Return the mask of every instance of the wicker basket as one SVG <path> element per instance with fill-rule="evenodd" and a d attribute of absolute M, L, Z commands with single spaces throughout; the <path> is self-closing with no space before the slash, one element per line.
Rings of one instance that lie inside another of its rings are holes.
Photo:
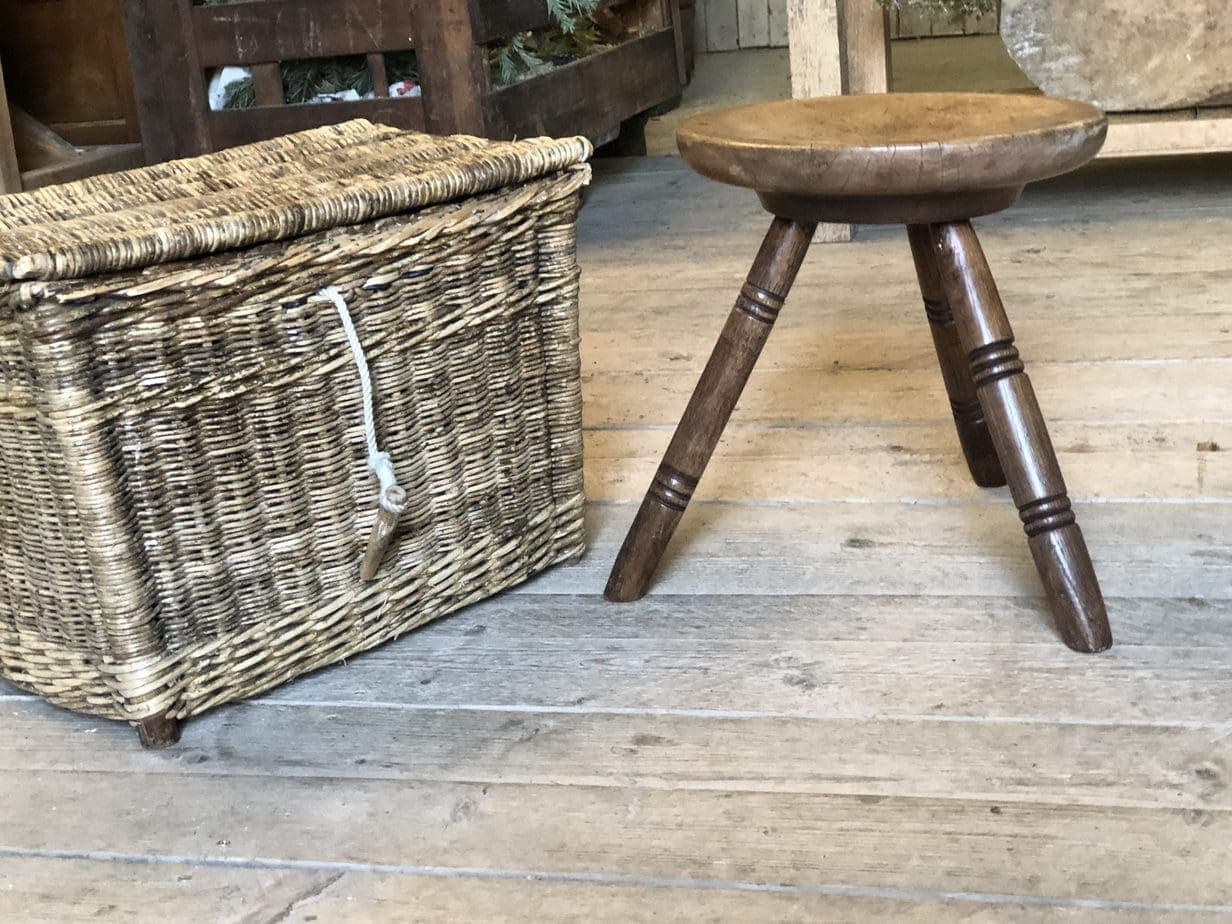
<path fill-rule="evenodd" d="M 152 739 L 175 734 L 174 721 L 260 691 L 373 646 L 512 585 L 583 550 L 575 221 L 590 148 L 584 139 L 493 142 L 402 133 L 361 120 L 229 151 L 0 199 L 0 671 L 12 682 L 73 710 L 133 722 Z M 378 521 L 377 483 L 370 471 L 359 358 L 371 368 L 374 436 L 392 461 L 407 501 L 373 581 L 361 580 L 359 566 Z M 329 286 L 340 292 L 343 310 L 317 293 Z M 342 315 L 353 319 L 357 343 L 350 345 Z"/>

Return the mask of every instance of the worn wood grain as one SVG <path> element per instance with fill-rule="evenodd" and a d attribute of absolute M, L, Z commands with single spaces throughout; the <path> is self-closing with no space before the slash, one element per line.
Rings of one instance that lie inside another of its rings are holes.
<path fill-rule="evenodd" d="M 890 88 L 890 49 L 885 10 L 874 0 L 846 0 L 840 8 L 842 47 L 845 60 L 844 93 L 886 93 Z"/>
<path fill-rule="evenodd" d="M 16 154 L 16 141 L 12 124 L 3 71 L 0 68 L 0 194 L 18 192 L 22 189 L 20 169 Z"/>
<path fill-rule="evenodd" d="M 29 113 L 75 145 L 131 144 L 141 141 L 136 115 L 132 81 L 120 18 L 120 0 L 12 0 L 0 5 L 0 54 L 9 64 L 9 92 Z"/>
<path fill-rule="evenodd" d="M 536 784 L 596 788 L 616 782 L 644 789 L 958 799 L 1016 803 L 1232 811 L 1226 768 L 1232 765 L 1232 724 L 1217 722 L 1195 726 L 1039 721 L 880 719 L 871 735 L 867 718 L 801 718 L 793 715 L 548 713 L 529 710 L 440 710 L 270 704 L 226 709 L 195 722 L 187 745 L 165 760 L 119 744 L 129 731 L 110 722 L 66 736 L 51 718 L 52 707 L 39 702 L 12 706 L 7 724 L 12 733 L 0 747 L 0 770 L 41 774 L 73 770 L 87 761 L 95 773 L 166 775 L 195 784 L 205 777 L 329 777 L 337 779 Z M 795 675 L 803 687 L 825 673 L 819 665 Z M 1028 767 L 1017 755 L 1031 755 Z"/>
<path fill-rule="evenodd" d="M 1032 377 L 1049 421 L 1099 420 L 1109 423 L 1179 422 L 1227 422 L 1230 409 L 1226 397 L 1232 387 L 1232 362 L 1225 360 L 1196 360 L 1189 362 L 1032 363 Z M 843 369 L 796 368 L 756 370 L 745 388 L 733 421 L 802 427 L 840 423 L 914 423 L 949 419 L 947 408 L 933 400 L 934 375 L 931 370 Z M 685 368 L 681 371 L 592 373 L 583 421 L 587 427 L 637 426 L 674 423 L 694 386 L 697 372 Z M 807 310 L 805 305 L 793 300 L 786 310 Z"/>
<path fill-rule="evenodd" d="M 1232 908 L 1232 883 L 1220 874 L 1232 860 L 1232 811 L 1065 805 L 976 800 L 644 788 L 625 783 L 591 787 L 274 777 L 196 776 L 190 788 L 173 774 L 45 772 L 0 775 L 6 791 L 22 786 L 4 825 L 7 846 L 31 852 L 113 850 L 194 860 L 322 862 L 331 857 L 396 869 L 496 869 L 525 874 L 637 876 L 709 883 L 793 882 L 799 885 L 936 891 Z"/>
<path fill-rule="evenodd" d="M 700 501 L 821 503 L 838 497 L 861 501 L 917 503 L 1004 503 L 1002 494 L 981 490 L 968 479 L 952 429 L 941 421 L 906 425 L 841 424 L 806 428 L 729 424 L 712 465 L 693 496 Z M 1232 423 L 1208 421 L 1187 424 L 1113 424 L 1062 423 L 1051 428 L 1057 453 L 1068 475 L 1072 496 L 1079 504 L 1120 501 L 1162 505 L 1199 501 L 1232 502 L 1232 451 L 1210 448 L 1232 443 Z M 671 430 L 663 426 L 594 430 L 585 434 L 587 495 L 594 503 L 635 501 L 644 487 L 643 482 L 665 450 Z M 934 385 L 934 400 L 944 403 L 944 393 Z"/>
<path fill-rule="evenodd" d="M 192 10 L 191 23 L 200 62 L 205 67 L 253 64 L 366 53 L 374 48 L 391 51 L 411 48 L 413 44 L 411 22 L 407 4 L 392 0 L 372 0 L 363 4 L 338 5 L 324 0 L 265 0 L 260 4 L 232 4 L 197 6 Z"/>
<path fill-rule="evenodd" d="M 421 921 L 478 920 L 494 922 L 574 920 L 582 908 L 588 921 L 613 923 L 745 919 L 845 923 L 855 919 L 890 919 L 911 922 L 953 922 L 991 919 L 1017 924 L 1081 921 L 1085 924 L 1185 924 L 1211 921 L 1212 915 L 1200 911 L 1162 908 L 1124 909 L 1054 902 L 1042 905 L 1005 897 L 859 894 L 858 890 L 734 885 L 695 890 L 687 883 L 610 881 L 437 872 L 414 875 L 360 870 L 269 869 L 170 863 L 152 864 L 28 857 L 0 859 L 0 879 L 5 910 L 25 924 L 73 924 L 107 918 L 139 924 L 162 924 L 169 903 L 187 918 L 230 924 L 275 920 L 298 924 L 368 924 L 375 920 Z"/>
<path fill-rule="evenodd" d="M 208 921 L 212 924 L 242 924 L 295 919 L 281 916 L 298 912 L 299 905 L 337 880 L 340 874 L 325 870 L 239 868 L 185 863 L 151 863 L 0 855 L 0 911 L 6 920 L 23 924 L 83 924 L 100 921 L 122 921 L 128 924 L 159 924 L 167 919 L 171 908 L 176 920 Z"/>
<path fill-rule="evenodd" d="M 1039 596 L 1040 590 L 1029 559 L 1021 548 L 1021 526 L 1012 509 L 992 504 L 892 504 L 842 501 L 804 505 L 785 503 L 754 505 L 727 503 L 695 504 L 682 522 L 656 581 L 655 593 L 884 594 Z M 1232 540 L 1226 503 L 1196 503 L 1174 506 L 1166 517 L 1152 504 L 1118 503 L 1080 505 L 1085 532 L 1108 596 L 1162 598 L 1202 597 L 1224 599 L 1232 595 Z M 589 554 L 579 565 L 557 569 L 532 581 L 514 593 L 595 593 L 634 512 L 629 505 L 622 515 L 597 507 L 588 514 Z"/>
<path fill-rule="evenodd" d="M 1187 725 L 1218 720 L 1220 705 L 1232 695 L 1232 601 L 1113 599 L 1122 644 L 1076 672 L 1073 657 L 1053 644 L 1042 600 L 936 597 L 654 596 L 628 608 L 606 606 L 595 593 L 581 596 L 509 596 L 486 602 L 374 652 L 274 691 L 253 703 L 350 708 L 459 709 L 665 715 L 706 714 L 756 717 L 988 719 L 1060 723 Z M 55 712 L 76 731 L 96 727 L 93 721 Z M 4 702 L 33 702 L 35 697 L 13 691 Z"/>
<path fill-rule="evenodd" d="M 739 47 L 739 26 L 737 0 L 704 0 L 706 7 L 706 46 L 708 51 L 730 51 Z"/>
<path fill-rule="evenodd" d="M 769 46 L 770 42 L 769 6 L 767 0 L 737 0 L 738 39 L 740 48 L 757 48 Z"/>
<path fill-rule="evenodd" d="M 189 0 L 168 0 L 164 3 L 125 2 L 121 6 L 121 17 L 133 73 L 136 109 L 147 160 L 152 163 L 174 158 L 202 154 L 211 149 L 211 139 L 206 117 L 208 106 L 205 83 L 201 78 L 204 71 L 192 39 L 191 20 L 195 9 Z"/>
<path fill-rule="evenodd" d="M 622 121 L 648 109 L 680 90 L 674 31 L 669 27 L 628 42 L 609 52 L 576 61 L 536 78 L 499 89 L 489 99 L 489 129 L 494 137 L 583 134 L 597 141 L 607 140 L 607 134 Z"/>

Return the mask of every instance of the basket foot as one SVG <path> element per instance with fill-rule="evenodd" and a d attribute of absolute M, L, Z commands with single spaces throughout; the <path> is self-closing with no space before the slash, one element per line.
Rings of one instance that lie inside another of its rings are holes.
<path fill-rule="evenodd" d="M 143 747 L 149 749 L 160 749 L 169 747 L 177 743 L 180 739 L 180 728 L 178 720 L 165 714 L 161 714 L 146 718 L 135 725 L 139 739 Z"/>

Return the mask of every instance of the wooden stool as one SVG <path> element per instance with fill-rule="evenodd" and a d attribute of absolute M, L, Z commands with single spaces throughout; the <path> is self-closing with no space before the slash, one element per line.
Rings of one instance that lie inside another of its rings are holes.
<path fill-rule="evenodd" d="M 1063 639 L 1072 649 L 1094 653 L 1108 648 L 1112 641 L 1101 592 L 1045 425 L 985 257 L 969 219 L 1010 207 L 1027 183 L 1071 171 L 1091 159 L 1103 142 L 1107 121 L 1097 108 L 1076 102 L 1021 95 L 967 94 L 882 94 L 768 103 L 706 113 L 686 121 L 677 134 L 681 153 L 692 169 L 714 180 L 755 190 L 774 220 L 615 563 L 605 593 L 611 601 L 630 601 L 642 596 L 691 497 L 791 287 L 818 222 L 906 224 L 927 315 L 964 455 L 976 484 L 987 487 L 1009 485 Z"/>

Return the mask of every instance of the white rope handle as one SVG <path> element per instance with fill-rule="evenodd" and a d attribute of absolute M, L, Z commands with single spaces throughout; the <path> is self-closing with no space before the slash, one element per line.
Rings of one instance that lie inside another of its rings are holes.
<path fill-rule="evenodd" d="M 395 515 L 403 513 L 407 506 L 405 493 L 398 486 L 391 458 L 388 453 L 380 451 L 377 443 L 373 405 L 372 384 L 368 364 L 345 300 L 337 288 L 331 286 L 318 291 L 316 299 L 332 302 L 338 313 L 358 371 L 362 398 L 365 434 L 368 453 L 368 466 L 379 481 L 379 502 L 382 508 Z"/>

